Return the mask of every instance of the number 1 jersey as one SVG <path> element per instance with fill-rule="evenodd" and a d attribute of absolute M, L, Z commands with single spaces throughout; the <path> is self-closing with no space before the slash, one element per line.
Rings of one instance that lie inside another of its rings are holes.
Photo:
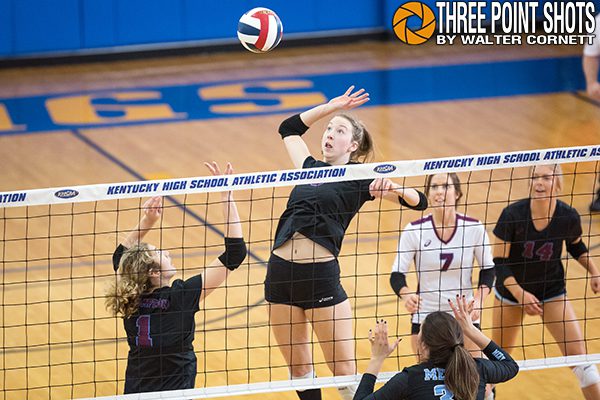
<path fill-rule="evenodd" d="M 202 289 L 202 275 L 196 275 L 184 281 L 180 279 L 175 280 L 170 287 L 163 287 L 140 297 L 139 312 L 123 320 L 130 349 L 128 359 L 126 374 L 125 393 L 132 393 L 167 390 L 193 388 L 197 370 L 197 362 L 193 347 L 195 328 L 194 314 L 199 310 L 199 302 Z"/>

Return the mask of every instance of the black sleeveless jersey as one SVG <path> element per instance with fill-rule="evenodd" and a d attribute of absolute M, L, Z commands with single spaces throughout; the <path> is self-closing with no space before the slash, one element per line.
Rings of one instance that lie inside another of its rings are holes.
<path fill-rule="evenodd" d="M 445 366 L 438 366 L 426 362 L 406 368 L 393 377 L 377 391 L 373 393 L 376 377 L 371 374 L 364 374 L 353 400 L 438 400 L 442 399 L 449 400 L 454 399 L 454 395 L 446 386 L 444 382 L 445 374 Z M 483 400 L 485 395 L 485 387 L 487 383 L 497 383 L 504 382 L 516 376 L 519 367 L 509 354 L 502 349 L 492 340 L 483 351 L 489 359 L 475 358 L 478 372 L 480 376 L 476 399 Z"/>
<path fill-rule="evenodd" d="M 194 388 L 197 362 L 192 343 L 194 339 L 195 325 L 194 315 L 199 309 L 199 302 L 202 289 L 202 275 L 197 275 L 185 281 L 179 279 L 174 281 L 171 287 L 160 288 L 140 299 L 140 306 L 137 313 L 123 320 L 130 349 L 128 355 L 126 375 L 125 393 Z"/>
<path fill-rule="evenodd" d="M 285 211 L 280 217 L 275 236 L 274 249 L 279 247 L 292 237 L 294 233 L 298 232 L 327 249 L 337 258 L 340 251 L 345 232 L 353 218 L 366 201 L 375 199 L 369 192 L 369 187 L 373 179 L 332 182 L 320 184 L 311 184 L 295 186 L 290 195 Z M 302 169 L 325 167 L 332 165 L 309 156 L 303 163 Z M 422 210 L 426 208 L 426 198 L 420 193 L 420 204 L 416 206 L 409 206 L 403 198 L 399 197 L 400 204 L 413 209 Z M 347 165 L 358 164 L 357 162 L 351 161 Z"/>
<path fill-rule="evenodd" d="M 196 376 L 197 362 L 193 347 L 195 328 L 194 314 L 199 310 L 199 303 L 203 284 L 201 275 L 197 275 L 185 280 L 176 279 L 170 287 L 163 287 L 141 297 L 138 311 L 130 317 L 124 319 L 124 323 L 129 349 L 125 383 L 125 394 L 130 393 L 193 388 Z"/>
<path fill-rule="evenodd" d="M 345 232 L 352 219 L 366 201 L 373 199 L 369 192 L 369 186 L 373 179 L 348 181 L 301 185 L 295 186 L 290 195 L 285 211 L 280 217 L 275 236 L 274 249 L 279 247 L 292 237 L 294 233 L 298 232 L 329 250 L 336 257 L 339 253 Z M 310 155 L 304 162 L 302 168 L 314 168 L 330 166 L 332 165 L 315 159 Z"/>
<path fill-rule="evenodd" d="M 523 289 L 535 295 L 538 299 L 542 300 L 564 294 L 566 290 L 564 269 L 561 257 L 562 253 L 563 242 L 571 243 L 582 235 L 582 231 L 580 217 L 577 211 L 562 201 L 557 200 L 556 209 L 547 227 L 541 231 L 535 229 L 531 214 L 530 199 L 523 199 L 512 204 L 504 209 L 493 231 L 497 237 L 511 244 L 508 265 L 514 275 L 515 279 Z M 513 297 L 502 282 L 496 282 L 496 289 L 502 296 L 514 301 Z"/>

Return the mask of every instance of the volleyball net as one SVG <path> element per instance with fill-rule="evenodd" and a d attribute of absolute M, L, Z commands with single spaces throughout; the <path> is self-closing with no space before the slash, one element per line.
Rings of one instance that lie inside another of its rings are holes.
<path fill-rule="evenodd" d="M 116 246 L 139 222 L 144 201 L 150 196 L 164 196 L 162 216 L 144 240 L 170 252 L 180 278 L 185 279 L 203 272 L 205 267 L 223 251 L 223 223 L 220 191 L 234 190 L 249 254 L 239 269 L 230 274 L 226 282 L 203 301 L 197 314 L 194 347 L 198 360 L 197 389 L 127 396 L 133 398 L 187 398 L 210 397 L 348 385 L 359 381 L 360 376 L 332 377 L 315 335 L 311 333 L 314 364 L 318 378 L 290 381 L 288 368 L 270 331 L 268 305 L 264 299 L 264 278 L 277 224 L 293 185 L 318 185 L 343 180 L 390 178 L 403 185 L 422 191 L 428 174 L 458 172 L 464 195 L 456 210 L 482 222 L 493 241 L 493 229 L 504 206 L 529 195 L 530 175 L 529 166 L 562 163 L 564 183 L 559 199 L 578 210 L 582 218 L 583 240 L 595 261 L 600 250 L 599 226 L 587 208 L 599 188 L 597 169 L 600 158 L 600 146 L 577 147 L 331 167 L 306 170 L 292 170 L 68 187 L 0 193 L 1 311 L 0 391 L 3 399 L 38 398 L 75 398 L 113 396 L 123 393 L 128 347 L 122 319 L 111 315 L 104 306 L 107 285 L 115 279 L 111 256 Z M 404 337 L 397 352 L 388 358 L 380 380 L 390 379 L 394 372 L 416 362 L 410 346 L 410 314 L 390 286 L 389 279 L 403 227 L 431 212 L 411 210 L 378 198 L 364 205 L 347 230 L 339 260 L 342 272 L 342 283 L 352 306 L 355 356 L 358 372 L 363 372 L 371 354 L 367 336 L 376 319 L 386 318 L 392 337 Z M 568 296 L 576 311 L 585 340 L 588 355 L 563 357 L 554 338 L 545 330 L 539 317 L 525 317 L 520 327 L 516 347 L 510 350 L 523 369 L 552 368 L 600 362 L 600 297 L 591 291 L 587 271 L 563 251 Z M 484 303 L 480 326 L 488 336 L 492 335 L 493 292 Z M 413 266 L 407 276 L 408 287 L 417 289 L 417 275 Z M 478 267 L 473 266 L 473 282 L 476 286 Z"/>

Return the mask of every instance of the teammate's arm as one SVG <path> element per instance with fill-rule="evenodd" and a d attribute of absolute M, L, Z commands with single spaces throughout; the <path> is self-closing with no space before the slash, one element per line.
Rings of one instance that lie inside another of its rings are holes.
<path fill-rule="evenodd" d="M 571 255 L 574 258 L 589 272 L 590 278 L 590 285 L 594 293 L 596 294 L 600 292 L 600 273 L 592 258 L 590 257 L 588 248 L 583 241 L 581 237 L 579 237 L 570 243 L 567 243 L 567 250 Z"/>
<path fill-rule="evenodd" d="M 480 268 L 477 290 L 474 293 L 474 302 L 473 317 L 477 320 L 480 318 L 482 307 L 493 286 L 495 276 L 493 260 L 489 238 L 484 226 L 483 225 L 479 225 L 481 233 L 478 245 L 474 249 L 475 257 Z"/>
<path fill-rule="evenodd" d="M 583 55 L 583 68 L 586 81 L 586 88 L 587 94 L 591 97 L 596 100 L 600 100 L 600 83 L 598 80 L 598 76 L 600 68 L 600 56 L 591 56 Z M 596 40 L 600 40 L 597 37 Z"/>
<path fill-rule="evenodd" d="M 408 225 L 402 234 L 398 243 L 398 248 L 395 260 L 392 266 L 392 272 L 390 276 L 390 284 L 393 290 L 400 298 L 404 300 L 404 305 L 408 312 L 413 313 L 418 311 L 420 303 L 420 297 L 409 288 L 406 281 L 406 274 L 408 273 L 410 266 L 414 261 L 416 252 L 418 248 L 413 232 L 410 230 Z"/>

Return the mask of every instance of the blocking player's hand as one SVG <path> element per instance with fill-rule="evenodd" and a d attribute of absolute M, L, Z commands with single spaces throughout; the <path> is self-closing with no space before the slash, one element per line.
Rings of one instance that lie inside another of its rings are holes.
<path fill-rule="evenodd" d="M 413 313 L 417 312 L 419 310 L 420 302 L 421 300 L 419 295 L 413 293 L 406 296 L 405 295 L 405 300 L 404 305 L 408 312 L 412 314 Z"/>
<path fill-rule="evenodd" d="M 204 163 L 207 168 L 211 173 L 213 176 L 217 176 L 222 175 L 222 173 L 219 166 L 217 162 L 213 161 L 211 162 L 206 162 Z M 229 175 L 233 174 L 233 169 L 232 165 L 229 161 L 226 166 L 225 175 Z M 223 191 L 221 194 L 222 198 L 227 199 L 231 198 L 232 196 L 232 192 Z"/>
<path fill-rule="evenodd" d="M 209 170 L 213 176 L 217 176 L 222 175 L 220 168 L 217 162 L 215 161 L 211 161 L 213 162 L 206 162 L 204 163 L 205 165 Z M 228 161 L 226 168 L 226 170 L 225 174 L 229 175 L 233 173 L 233 169 L 232 165 Z"/>
<path fill-rule="evenodd" d="M 374 329 L 369 331 L 369 340 L 371 344 L 371 358 L 374 359 L 382 360 L 388 357 L 397 347 L 402 338 L 400 338 L 390 344 L 388 337 L 388 330 L 386 321 L 382 320 L 378 320 Z"/>
<path fill-rule="evenodd" d="M 464 334 L 468 336 L 470 332 L 474 329 L 476 329 L 473 324 L 473 311 L 468 310 L 473 310 L 473 306 L 474 300 L 467 302 L 465 295 L 456 295 L 456 302 L 452 302 L 452 300 L 448 299 L 448 302 L 453 312 L 455 318 L 463 330 Z"/>
<path fill-rule="evenodd" d="M 476 296 L 471 304 L 470 310 L 469 310 L 472 320 L 473 321 L 477 321 L 479 320 L 481 316 L 482 308 L 481 301 L 477 298 L 480 296 Z"/>
<path fill-rule="evenodd" d="M 144 212 L 145 219 L 153 225 L 160 217 L 162 213 L 162 196 L 155 196 L 145 201 L 142 207 Z"/>

